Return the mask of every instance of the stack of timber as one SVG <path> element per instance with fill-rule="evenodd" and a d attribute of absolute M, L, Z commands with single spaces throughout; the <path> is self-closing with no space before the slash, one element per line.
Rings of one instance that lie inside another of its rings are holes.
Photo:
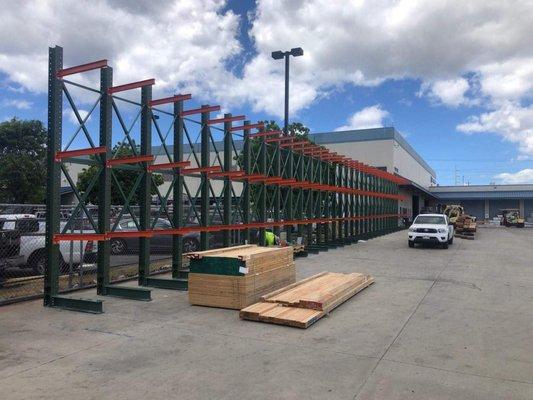
<path fill-rule="evenodd" d="M 455 236 L 461 238 L 473 240 L 474 239 L 477 228 L 475 219 L 469 215 L 463 214 L 457 218 L 455 225 Z"/>
<path fill-rule="evenodd" d="M 260 300 L 260 296 L 295 282 L 295 270 L 292 247 L 261 247 L 254 245 L 245 245 L 186 254 L 190 261 L 190 271 L 188 277 L 189 304 L 234 309 L 241 309 Z"/>
<path fill-rule="evenodd" d="M 358 273 L 343 274 L 343 273 L 323 272 L 280 289 L 261 297 L 261 302 L 257 303 L 245 308 L 240 311 L 240 318 L 248 320 L 291 326 L 305 329 L 365 288 L 373 283 L 374 279 L 370 276 Z"/>

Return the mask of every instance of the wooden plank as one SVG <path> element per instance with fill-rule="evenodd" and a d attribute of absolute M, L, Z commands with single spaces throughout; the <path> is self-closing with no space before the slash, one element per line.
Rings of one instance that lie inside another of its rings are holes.
<path fill-rule="evenodd" d="M 268 311 L 271 309 L 278 307 L 278 304 L 274 303 L 259 302 L 247 307 L 240 310 L 239 314 L 240 318 L 245 319 L 259 321 L 259 315 Z"/>
<path fill-rule="evenodd" d="M 345 274 L 323 272 L 269 294 L 261 297 L 267 301 L 254 304 L 242 310 L 239 316 L 243 319 L 283 325 L 305 329 L 365 288 L 374 283 L 374 279 L 369 276 L 357 273 Z M 286 305 L 272 300 L 276 298 L 280 298 Z M 301 299 L 295 301 L 299 295 L 305 296 Z M 320 310 L 314 309 L 320 306 Z"/>
<path fill-rule="evenodd" d="M 189 301 L 191 304 L 234 309 L 241 309 L 259 301 L 261 296 L 272 291 L 295 282 L 295 267 L 293 262 L 291 264 L 261 273 L 242 276 L 216 275 L 208 274 L 189 273 Z"/>
<path fill-rule="evenodd" d="M 325 271 L 304 279 L 287 286 L 267 294 L 261 297 L 261 301 L 269 301 L 274 297 L 281 293 L 293 288 L 304 284 L 309 281 L 317 278 L 324 275 L 329 274 L 327 273 L 329 272 Z"/>
<path fill-rule="evenodd" d="M 338 285 L 334 285 L 328 288 L 316 292 L 312 292 L 304 296 L 299 300 L 298 305 L 299 307 L 323 311 L 327 306 L 327 305 L 346 292 L 359 285 L 365 281 L 365 276 L 361 274 L 354 274 L 346 277 L 344 283 Z"/>
<path fill-rule="evenodd" d="M 299 286 L 283 292 L 272 298 L 269 300 L 284 304 L 297 306 L 301 299 L 304 298 L 312 293 L 318 293 L 319 295 L 331 288 L 333 288 L 343 283 L 347 275 L 335 273 L 328 273 L 309 281 Z"/>
<path fill-rule="evenodd" d="M 200 258 L 205 255 L 211 254 L 215 254 L 231 252 L 237 249 L 243 249 L 253 247 L 259 247 L 256 245 L 249 244 L 245 245 L 242 245 L 224 248 L 219 249 L 215 249 L 197 252 L 190 252 L 183 255 L 189 258 Z"/>

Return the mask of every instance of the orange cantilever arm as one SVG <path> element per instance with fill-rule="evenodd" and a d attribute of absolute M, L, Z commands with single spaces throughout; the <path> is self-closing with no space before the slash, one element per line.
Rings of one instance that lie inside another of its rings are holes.
<path fill-rule="evenodd" d="M 151 162 L 156 158 L 152 155 L 142 155 L 140 156 L 131 156 L 113 159 L 108 160 L 106 164 L 108 168 L 116 165 L 129 164 L 133 164 L 143 162 Z"/>
<path fill-rule="evenodd" d="M 152 100 L 149 102 L 149 106 L 152 107 L 159 105 L 177 102 L 180 101 L 188 100 L 192 98 L 191 94 L 178 94 L 180 95 L 176 95 L 164 98 Z"/>
<path fill-rule="evenodd" d="M 58 71 L 56 76 L 59 78 L 69 75 L 75 74 L 92 70 L 107 67 L 107 59 L 101 60 L 76 66 L 63 69 Z"/>
<path fill-rule="evenodd" d="M 106 235 L 102 234 L 90 233 L 81 233 L 79 234 L 57 234 L 53 235 L 52 243 L 57 244 L 63 241 L 102 241 L 106 240 Z"/>
<path fill-rule="evenodd" d="M 225 117 L 222 118 L 212 119 L 207 122 L 208 125 L 223 123 L 228 122 L 238 121 L 243 120 L 246 118 L 245 115 L 241 115 L 237 116 Z"/>
<path fill-rule="evenodd" d="M 220 166 L 211 166 L 209 167 L 204 167 L 190 168 L 181 170 L 181 173 L 184 174 L 203 173 L 201 172 L 210 173 L 222 171 Z"/>
<path fill-rule="evenodd" d="M 218 171 L 209 173 L 210 178 L 211 177 L 222 177 L 237 178 L 241 178 L 245 176 L 245 172 L 243 171 L 223 171 L 221 172 Z"/>
<path fill-rule="evenodd" d="M 186 167 L 190 165 L 190 161 L 181 161 L 177 162 L 173 162 L 158 164 L 156 164 L 148 166 L 148 171 L 152 171 L 170 169 L 181 168 Z"/>
<path fill-rule="evenodd" d="M 57 162 L 64 158 L 76 157 L 77 156 L 89 155 L 105 153 L 107 151 L 107 147 L 103 146 L 98 147 L 94 147 L 85 149 L 74 150 L 62 151 L 55 154 L 54 160 Z"/>
<path fill-rule="evenodd" d="M 129 90 L 139 88 L 146 86 L 154 85 L 155 83 L 155 79 L 148 79 L 140 81 L 111 87 L 107 90 L 108 94 L 112 94 L 115 93 Z"/>

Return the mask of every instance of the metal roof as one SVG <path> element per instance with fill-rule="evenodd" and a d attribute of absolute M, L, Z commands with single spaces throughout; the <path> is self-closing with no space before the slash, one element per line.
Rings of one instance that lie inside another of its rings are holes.
<path fill-rule="evenodd" d="M 416 191 L 416 190 L 436 199 L 438 199 L 438 197 L 436 193 L 431 192 L 426 188 L 412 181 L 408 180 L 410 182 L 406 184 L 401 184 L 400 187 L 407 188 Z"/>
<path fill-rule="evenodd" d="M 533 184 L 494 184 L 490 185 L 477 185 L 437 186 L 433 186 L 428 189 L 434 192 L 481 192 L 504 191 L 533 191 Z"/>
<path fill-rule="evenodd" d="M 440 199 L 446 200 L 451 199 L 465 200 L 474 199 L 533 199 L 533 190 L 528 191 L 489 191 L 467 192 L 433 192 L 433 195 Z"/>

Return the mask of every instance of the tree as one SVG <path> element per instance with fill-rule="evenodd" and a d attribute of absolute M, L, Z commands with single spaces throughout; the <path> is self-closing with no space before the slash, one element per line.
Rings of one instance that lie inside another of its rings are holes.
<path fill-rule="evenodd" d="M 14 118 L 9 121 L 0 123 L 0 202 L 9 203 L 39 203 L 44 202 L 46 182 L 46 149 L 47 131 L 42 122 L 37 120 L 21 120 Z"/>
<path fill-rule="evenodd" d="M 289 131 L 289 135 L 293 135 L 299 137 L 308 139 L 310 129 L 301 123 L 299 122 L 293 122 L 288 127 Z M 281 130 L 279 124 L 273 120 L 268 121 L 259 121 L 264 123 L 265 131 L 272 131 Z M 252 155 L 257 155 L 259 151 L 261 141 L 259 138 L 251 139 L 251 151 Z M 241 153 L 234 158 L 241 169 L 243 169 L 244 165 L 244 156 L 242 150 Z M 272 160 L 273 150 L 270 146 L 267 149 L 267 160 Z M 259 165 L 252 163 L 255 167 L 251 173 L 256 174 L 260 171 L 258 171 Z"/>
<path fill-rule="evenodd" d="M 111 178 L 111 204 L 116 205 L 125 204 L 125 199 L 121 194 L 116 182 L 120 183 L 120 188 L 126 197 L 130 194 L 139 176 L 139 171 L 127 170 L 116 168 L 112 172 L 116 179 Z M 96 165 L 92 165 L 88 168 L 84 168 L 78 176 L 77 189 L 81 192 L 85 192 L 89 184 L 99 171 L 100 167 Z M 130 146 L 123 146 L 115 145 L 112 151 L 113 156 L 120 158 L 134 155 Z M 151 194 L 157 194 L 156 187 L 163 184 L 164 180 L 161 174 L 152 174 L 153 178 L 151 189 Z M 98 204 L 98 190 L 99 186 L 97 182 L 93 187 L 87 198 L 87 202 L 94 204 Z M 137 188 L 133 195 L 129 205 L 138 205 L 140 192 Z M 97 156 L 91 156 L 92 160 Z"/>

